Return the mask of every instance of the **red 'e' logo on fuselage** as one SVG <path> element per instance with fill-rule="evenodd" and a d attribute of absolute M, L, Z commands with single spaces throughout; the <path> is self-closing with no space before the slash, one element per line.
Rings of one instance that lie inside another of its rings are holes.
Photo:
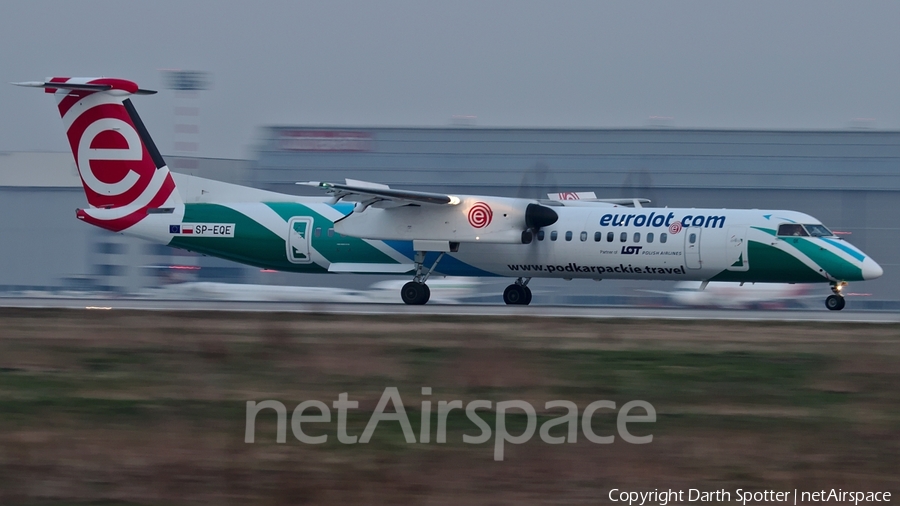
<path fill-rule="evenodd" d="M 475 228 L 483 228 L 489 225 L 492 219 L 492 210 L 486 203 L 480 202 L 476 202 L 470 209 L 468 215 L 468 220 L 471 226 Z"/>

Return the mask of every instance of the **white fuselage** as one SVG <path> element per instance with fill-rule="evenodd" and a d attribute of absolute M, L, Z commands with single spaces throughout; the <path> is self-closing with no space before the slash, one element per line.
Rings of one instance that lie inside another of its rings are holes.
<path fill-rule="evenodd" d="M 742 257 L 747 259 L 747 236 L 752 224 L 763 219 L 762 214 L 774 213 L 751 210 L 691 209 L 606 207 L 554 207 L 560 218 L 554 225 L 541 229 L 531 244 L 462 244 L 456 257 L 481 269 L 504 275 L 565 278 L 674 279 L 676 280 L 708 279 L 729 268 L 746 271 L 750 262 L 734 265 Z M 779 210 L 778 215 L 814 223 L 819 221 L 801 213 Z"/>

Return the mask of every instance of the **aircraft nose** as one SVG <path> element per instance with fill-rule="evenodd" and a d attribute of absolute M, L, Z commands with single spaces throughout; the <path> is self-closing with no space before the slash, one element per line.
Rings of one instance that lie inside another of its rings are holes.
<path fill-rule="evenodd" d="M 875 279 L 883 275 L 883 270 L 881 266 L 873 260 L 868 257 L 863 261 L 862 268 L 862 274 L 864 280 L 868 280 Z"/>

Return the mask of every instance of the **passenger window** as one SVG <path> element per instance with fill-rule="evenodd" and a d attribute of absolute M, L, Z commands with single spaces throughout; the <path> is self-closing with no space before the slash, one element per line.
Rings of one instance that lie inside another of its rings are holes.
<path fill-rule="evenodd" d="M 607 242 L 613 242 L 614 240 L 614 233 L 612 232 L 608 232 L 607 237 Z"/>
<path fill-rule="evenodd" d="M 801 224 L 783 224 L 779 226 L 777 234 L 779 236 L 808 236 L 806 231 Z"/>
<path fill-rule="evenodd" d="M 583 242 L 587 240 L 588 235 L 586 231 L 582 231 L 580 235 L 580 240 Z"/>
<path fill-rule="evenodd" d="M 567 231 L 565 235 L 565 240 L 567 241 L 571 241 L 573 236 L 572 232 L 571 231 Z"/>
<path fill-rule="evenodd" d="M 666 243 L 667 241 L 667 233 L 661 233 L 660 236 L 660 243 Z"/>
<path fill-rule="evenodd" d="M 555 231 L 551 231 L 550 238 L 551 241 L 556 241 L 558 236 L 558 232 L 554 230 Z"/>
<path fill-rule="evenodd" d="M 691 233 L 689 236 L 689 243 L 691 244 L 695 244 L 696 242 L 696 235 L 695 233 Z"/>
<path fill-rule="evenodd" d="M 627 242 L 627 232 L 622 232 L 620 235 L 620 242 Z"/>
<path fill-rule="evenodd" d="M 635 243 L 640 243 L 641 235 L 640 233 L 634 233 L 634 234 L 633 238 Z"/>
<path fill-rule="evenodd" d="M 594 233 L 594 241 L 596 242 L 600 242 L 602 239 L 602 232 L 598 232 L 600 231 Z"/>
<path fill-rule="evenodd" d="M 322 230 L 321 227 L 316 227 L 314 231 L 314 237 L 320 237 L 321 235 Z"/>
<path fill-rule="evenodd" d="M 654 233 L 648 233 L 646 237 L 648 243 L 653 243 L 654 239 Z"/>
<path fill-rule="evenodd" d="M 537 237 L 539 241 L 543 241 L 545 236 L 545 234 L 544 230 L 539 230 L 537 234 Z"/>
<path fill-rule="evenodd" d="M 334 230 L 333 228 L 329 228 L 327 231 L 327 237 L 331 238 L 332 237 L 334 236 Z"/>

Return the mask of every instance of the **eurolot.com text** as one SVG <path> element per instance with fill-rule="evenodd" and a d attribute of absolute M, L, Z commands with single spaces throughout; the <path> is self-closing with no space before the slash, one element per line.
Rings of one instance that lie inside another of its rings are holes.
<path fill-rule="evenodd" d="M 549 415 L 559 415 L 544 421 L 538 429 L 536 408 L 528 402 L 521 400 L 500 401 L 495 403 L 489 400 L 474 400 L 465 405 L 461 400 L 439 400 L 436 407 L 436 428 L 434 443 L 447 443 L 447 419 L 452 410 L 464 410 L 468 419 L 479 433 L 462 435 L 462 442 L 468 444 L 484 444 L 494 438 L 493 451 L 495 461 L 503 461 L 505 444 L 522 444 L 531 440 L 537 430 L 542 442 L 549 444 L 577 443 L 579 426 L 585 439 L 595 444 L 612 444 L 617 437 L 613 434 L 598 434 L 591 425 L 595 413 L 616 412 L 616 432 L 623 441 L 633 444 L 646 444 L 652 442 L 653 435 L 637 428 L 630 429 L 629 424 L 656 423 L 656 410 L 650 403 L 642 400 L 633 400 L 617 408 L 615 401 L 599 400 L 586 405 L 581 413 L 574 402 L 566 400 L 547 401 L 543 407 Z M 386 387 L 362 434 L 349 434 L 347 426 L 348 410 L 358 409 L 359 402 L 348 398 L 348 393 L 340 393 L 330 408 L 324 401 L 306 400 L 297 405 L 290 418 L 291 431 L 297 440 L 306 444 L 324 444 L 330 439 L 328 434 L 310 435 L 305 431 L 316 430 L 313 424 L 331 423 L 333 409 L 337 411 L 336 438 L 339 443 L 348 445 L 368 443 L 381 422 L 398 423 L 408 444 L 426 444 L 432 442 L 432 399 L 421 401 L 421 422 L 417 439 L 397 387 Z M 247 401 L 246 409 L 245 443 L 254 443 L 256 439 L 256 419 L 262 410 L 274 410 L 277 415 L 276 443 L 285 443 L 288 423 L 287 407 L 277 400 L 266 400 L 261 402 Z M 511 434 L 507 430 L 507 414 L 525 415 L 527 421 L 521 433 Z M 479 415 L 479 409 L 483 414 L 493 409 L 494 427 Z M 564 435 L 551 435 L 551 430 L 559 426 L 565 426 Z M 431 387 L 422 387 L 422 396 L 431 396 Z M 643 435 L 633 435 L 630 430 L 638 430 Z M 385 412 L 390 403 L 394 412 Z"/>

